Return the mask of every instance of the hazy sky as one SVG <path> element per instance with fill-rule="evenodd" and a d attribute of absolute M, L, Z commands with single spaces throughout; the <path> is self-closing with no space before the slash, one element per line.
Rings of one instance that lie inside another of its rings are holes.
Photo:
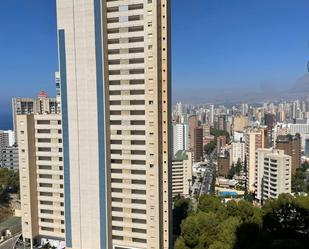
<path fill-rule="evenodd" d="M 269 87 L 273 90 L 287 88 L 306 72 L 306 62 L 309 58 L 308 42 L 309 38 L 309 0 L 191 0 L 189 5 L 187 0 L 173 0 L 172 12 L 173 16 L 172 30 L 173 68 L 173 80 L 174 100 L 183 99 L 193 99 L 198 95 L 208 101 L 208 96 L 223 90 L 227 96 L 231 89 L 237 90 L 241 88 L 258 91 Z M 4 121 L 10 111 L 10 101 L 12 96 L 35 96 L 42 89 L 46 90 L 50 95 L 54 95 L 54 73 L 57 69 L 57 50 L 55 0 L 1 0 L 0 13 L 0 86 L 0 129 L 7 125 Z"/>

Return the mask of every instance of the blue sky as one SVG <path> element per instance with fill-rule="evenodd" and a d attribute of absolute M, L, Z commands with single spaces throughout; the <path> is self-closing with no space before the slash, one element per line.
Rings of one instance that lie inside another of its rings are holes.
<path fill-rule="evenodd" d="M 309 38 L 309 0 L 192 0 L 188 6 L 188 0 L 173 0 L 172 44 L 173 52 L 173 85 L 175 100 L 194 97 L 203 94 L 207 103 L 207 96 L 225 89 L 246 89 L 258 91 L 267 87 L 276 90 L 289 87 L 306 72 L 306 62 L 309 58 L 308 42 Z M 50 95 L 54 95 L 54 73 L 57 69 L 57 52 L 55 0 L 1 0 L 0 15 L 0 71 L 1 75 L 0 80 L 1 89 L 0 94 L 0 128 L 8 126 L 5 120 L 10 112 L 10 99 L 14 96 L 34 96 L 42 89 L 46 90 Z"/>

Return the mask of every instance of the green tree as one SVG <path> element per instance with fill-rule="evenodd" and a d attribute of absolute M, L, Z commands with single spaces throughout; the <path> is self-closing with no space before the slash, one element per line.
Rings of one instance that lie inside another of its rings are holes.
<path fill-rule="evenodd" d="M 198 210 L 205 212 L 205 213 L 212 212 L 216 213 L 217 212 L 220 210 L 224 209 L 224 204 L 223 206 L 221 198 L 215 196 L 204 194 L 199 198 Z"/>
<path fill-rule="evenodd" d="M 242 168 L 243 167 L 241 162 L 239 158 L 238 160 L 235 167 L 235 173 L 238 177 L 240 175 Z"/>
<path fill-rule="evenodd" d="M 205 153 L 209 155 L 210 154 L 212 153 L 215 148 L 216 148 L 217 144 L 216 140 L 212 141 L 205 145 L 204 148 Z"/>
<path fill-rule="evenodd" d="M 301 236 L 305 235 L 309 235 L 309 197 L 296 197 L 296 198 L 289 194 L 282 194 L 276 199 L 267 201 L 264 205 L 263 209 L 265 213 L 264 217 L 263 228 L 268 232 L 272 234 L 278 238 L 288 238 Z"/>
<path fill-rule="evenodd" d="M 182 197 L 179 196 L 174 199 L 173 218 L 173 234 L 179 236 L 181 231 L 180 228 L 181 222 L 187 217 L 189 210 L 190 203 L 190 199 L 186 199 Z"/>
<path fill-rule="evenodd" d="M 224 130 L 218 130 L 214 128 L 211 128 L 210 130 L 210 134 L 214 136 L 216 138 L 220 136 L 225 136 L 227 141 L 229 141 L 230 136 L 228 132 Z"/>
<path fill-rule="evenodd" d="M 18 172 L 4 168 L 1 168 L 0 171 L 0 204 L 8 204 L 9 200 L 9 193 L 18 193 L 19 191 L 19 176 Z"/>
<path fill-rule="evenodd" d="M 228 179 L 233 179 L 234 176 L 236 171 L 235 172 L 235 168 L 234 164 L 232 164 L 228 174 Z"/>
<path fill-rule="evenodd" d="M 214 195 L 215 193 L 216 180 L 217 174 L 215 167 L 214 166 L 213 172 L 212 179 L 210 187 L 210 194 Z"/>
<path fill-rule="evenodd" d="M 308 162 L 305 162 L 298 168 L 292 178 L 292 190 L 295 192 L 305 192 L 309 193 L 309 177 L 307 171 L 309 169 L 309 165 Z"/>

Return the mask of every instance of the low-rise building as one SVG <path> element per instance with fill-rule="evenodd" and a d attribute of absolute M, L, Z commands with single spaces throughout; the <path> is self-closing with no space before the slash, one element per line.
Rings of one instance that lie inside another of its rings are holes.
<path fill-rule="evenodd" d="M 190 194 L 190 189 L 192 182 L 192 152 L 188 151 L 178 151 L 175 155 L 172 164 L 172 189 L 173 197 L 178 195 L 185 196 Z"/>
<path fill-rule="evenodd" d="M 16 144 L 15 145 L 6 147 L 1 150 L 1 156 L 0 161 L 2 161 L 1 166 L 4 168 L 6 168 L 14 170 L 18 170 L 19 166 L 18 152 L 18 148 Z"/>

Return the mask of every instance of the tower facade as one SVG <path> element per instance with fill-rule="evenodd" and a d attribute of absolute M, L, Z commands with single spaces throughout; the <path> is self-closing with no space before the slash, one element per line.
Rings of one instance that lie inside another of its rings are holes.
<path fill-rule="evenodd" d="M 66 248 L 81 249 L 89 248 L 94 249 L 147 249 L 170 248 L 171 204 L 171 161 L 170 102 L 171 98 L 170 77 L 169 0 L 58 0 L 57 4 L 61 93 L 61 101 L 63 128 L 63 134 Z"/>

